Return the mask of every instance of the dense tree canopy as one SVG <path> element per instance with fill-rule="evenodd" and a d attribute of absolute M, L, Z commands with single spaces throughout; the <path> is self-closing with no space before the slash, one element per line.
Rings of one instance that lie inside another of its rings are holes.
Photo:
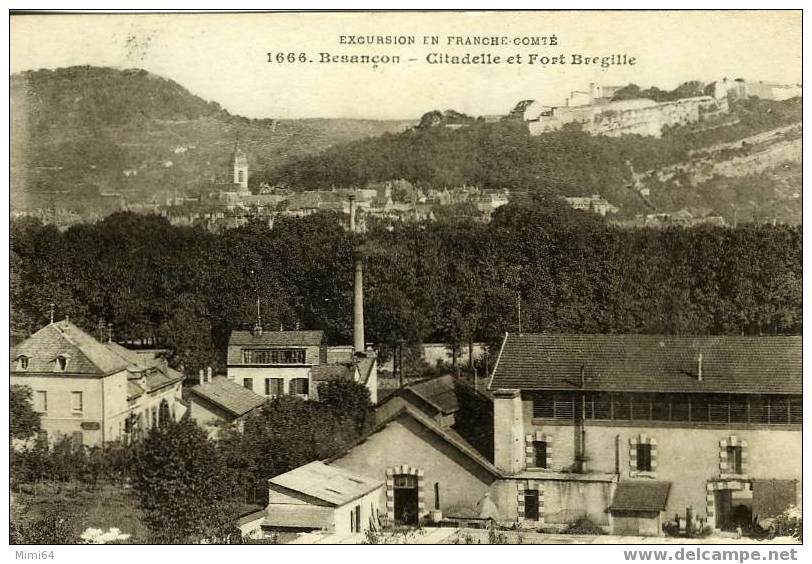
<path fill-rule="evenodd" d="M 800 333 L 801 329 L 801 227 L 742 224 L 737 228 L 709 227 L 653 229 L 627 229 L 608 225 L 597 215 L 572 210 L 554 197 L 531 197 L 500 208 L 490 224 L 450 221 L 388 225 L 371 223 L 364 244 L 367 339 L 385 345 L 404 338 L 408 343 L 439 341 L 462 344 L 471 339 L 498 342 L 505 331 L 517 330 L 517 306 L 521 299 L 523 331 L 706 334 Z M 303 219 L 280 219 L 272 230 L 257 224 L 215 235 L 200 229 L 173 227 L 160 217 L 115 214 L 98 223 L 77 226 L 62 232 L 33 221 L 12 222 L 12 320 L 15 330 L 30 332 L 47 323 L 50 302 L 55 302 L 58 317 L 67 316 L 92 332 L 102 318 L 113 325 L 115 339 L 151 339 L 175 352 L 172 361 L 190 371 L 222 361 L 230 330 L 253 326 L 258 296 L 265 327 L 325 329 L 330 344 L 351 343 L 353 241 L 334 214 L 319 214 Z"/>

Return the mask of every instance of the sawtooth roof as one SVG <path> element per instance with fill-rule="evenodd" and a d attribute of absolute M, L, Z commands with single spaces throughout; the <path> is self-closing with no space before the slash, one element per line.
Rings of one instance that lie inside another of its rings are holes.
<path fill-rule="evenodd" d="M 798 336 L 779 336 L 757 337 L 725 336 L 604 335 L 506 334 L 488 389 L 624 391 L 628 392 L 800 394 L 802 387 L 802 338 Z M 698 378 L 699 354 L 702 354 L 702 379 Z M 583 368 L 583 389 L 580 383 Z"/>
<path fill-rule="evenodd" d="M 671 486 L 670 482 L 645 481 L 645 482 L 628 481 L 618 483 L 610 509 L 612 511 L 634 511 L 657 512 L 665 510 L 667 501 Z"/>
<path fill-rule="evenodd" d="M 215 376 L 211 381 L 191 387 L 190 392 L 220 407 L 237 418 L 266 403 L 266 398 L 222 376 Z"/>

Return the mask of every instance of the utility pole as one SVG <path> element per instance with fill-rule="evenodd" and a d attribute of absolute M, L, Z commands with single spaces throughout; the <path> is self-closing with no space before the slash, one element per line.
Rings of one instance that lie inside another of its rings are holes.
<path fill-rule="evenodd" d="M 521 305 L 521 296 L 520 292 L 517 292 L 517 296 L 518 316 L 518 331 L 520 335 L 522 332 Z"/>

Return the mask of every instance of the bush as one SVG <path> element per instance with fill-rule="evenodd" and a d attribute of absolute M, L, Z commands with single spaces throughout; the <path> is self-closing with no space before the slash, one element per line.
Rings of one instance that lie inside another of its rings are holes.
<path fill-rule="evenodd" d="M 802 514 L 796 507 L 792 506 L 786 510 L 775 519 L 771 528 L 771 538 L 786 536 L 792 537 L 803 543 L 803 537 Z"/>
<path fill-rule="evenodd" d="M 566 534 L 593 535 L 600 535 L 604 534 L 604 530 L 588 518 L 585 516 L 578 519 L 567 528 L 564 532 Z"/>
<path fill-rule="evenodd" d="M 81 544 L 81 540 L 74 534 L 73 518 L 66 514 L 54 512 L 44 518 L 40 519 L 29 524 L 10 524 L 10 544 L 52 545 Z"/>

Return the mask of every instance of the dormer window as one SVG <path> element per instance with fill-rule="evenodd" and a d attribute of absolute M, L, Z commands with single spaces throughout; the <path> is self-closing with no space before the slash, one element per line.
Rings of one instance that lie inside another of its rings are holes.
<path fill-rule="evenodd" d="M 68 366 L 69 358 L 67 355 L 61 355 L 61 354 L 56 357 L 55 362 L 55 367 L 56 371 L 65 372 Z"/>
<path fill-rule="evenodd" d="M 28 357 L 24 355 L 20 355 L 17 360 L 18 360 L 18 365 L 21 370 L 27 370 L 29 365 L 29 357 Z"/>

